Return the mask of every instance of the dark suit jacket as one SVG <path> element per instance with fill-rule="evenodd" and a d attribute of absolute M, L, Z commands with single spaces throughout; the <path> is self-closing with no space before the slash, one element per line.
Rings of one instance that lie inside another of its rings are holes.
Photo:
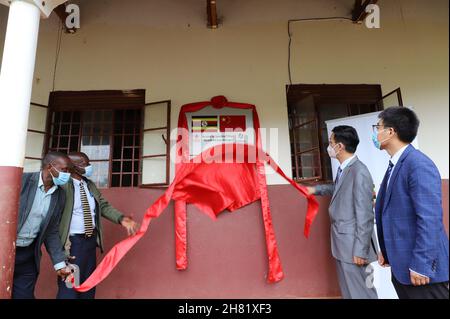
<path fill-rule="evenodd" d="M 444 229 L 442 201 L 442 182 L 438 169 L 430 159 L 420 151 L 409 145 L 405 150 L 391 173 L 391 178 L 387 190 L 381 187 L 376 205 L 376 216 L 379 242 L 383 254 L 390 264 L 393 274 L 398 281 L 405 285 L 410 285 L 410 269 L 430 278 L 431 283 L 447 282 L 449 278 L 449 243 L 447 235 Z M 385 192 L 383 204 L 380 195 Z"/>
<path fill-rule="evenodd" d="M 42 254 L 41 247 L 44 243 L 54 265 L 67 259 L 61 246 L 61 242 L 59 236 L 59 226 L 61 215 L 65 202 L 65 192 L 59 187 L 51 196 L 51 200 L 48 213 L 45 219 L 41 225 L 40 231 L 37 238 L 35 254 L 35 259 L 38 272 L 40 268 L 40 261 Z M 22 185 L 20 199 L 19 211 L 17 229 L 17 233 L 19 233 L 25 222 L 29 214 L 32 207 L 36 191 L 39 181 L 39 176 L 40 172 L 34 173 L 24 173 L 22 177 Z"/>

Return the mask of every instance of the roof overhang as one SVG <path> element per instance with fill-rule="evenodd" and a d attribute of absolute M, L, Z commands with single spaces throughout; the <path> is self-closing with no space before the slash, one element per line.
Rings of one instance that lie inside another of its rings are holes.
<path fill-rule="evenodd" d="M 53 10 L 58 6 L 67 1 L 68 0 L 19 0 L 34 4 L 40 9 L 41 15 L 44 18 L 48 18 Z M 19 1 L 17 0 L 0 0 L 0 4 L 2 4 L 8 6 L 10 5 L 12 1 Z"/>

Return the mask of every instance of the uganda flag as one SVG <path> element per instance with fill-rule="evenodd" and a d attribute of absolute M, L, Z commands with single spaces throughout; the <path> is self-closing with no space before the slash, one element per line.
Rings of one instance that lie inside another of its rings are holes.
<path fill-rule="evenodd" d="M 192 132 L 217 132 L 218 130 L 218 121 L 217 116 L 193 116 L 192 119 Z"/>

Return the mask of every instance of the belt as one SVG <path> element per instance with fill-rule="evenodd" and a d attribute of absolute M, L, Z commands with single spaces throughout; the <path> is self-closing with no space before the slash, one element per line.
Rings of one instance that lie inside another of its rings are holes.
<path fill-rule="evenodd" d="M 85 233 L 77 234 L 70 234 L 69 237 L 77 237 L 90 238 L 97 234 L 97 231 L 94 229 L 91 236 L 87 236 Z"/>

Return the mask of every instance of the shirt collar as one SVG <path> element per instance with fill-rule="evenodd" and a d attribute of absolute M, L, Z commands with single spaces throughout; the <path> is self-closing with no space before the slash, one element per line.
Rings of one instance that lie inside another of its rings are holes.
<path fill-rule="evenodd" d="M 39 176 L 38 188 L 42 190 L 42 192 L 45 192 L 45 187 L 44 185 L 42 176 L 43 172 L 41 170 Z M 53 185 L 47 192 L 46 194 L 49 195 L 53 194 L 56 190 L 58 187 L 57 185 Z"/>
<path fill-rule="evenodd" d="M 86 186 L 86 183 L 83 179 L 83 178 L 80 180 L 78 180 L 74 178 L 72 178 L 73 184 L 77 186 L 79 186 L 82 182 L 84 186 L 85 184 Z"/>
<path fill-rule="evenodd" d="M 406 145 L 399 150 L 391 157 L 390 161 L 395 165 L 396 165 L 396 164 L 400 158 L 401 156 L 408 146 L 409 145 Z"/>
<path fill-rule="evenodd" d="M 354 154 L 354 155 L 347 159 L 343 162 L 342 162 L 340 166 L 341 170 L 344 170 L 349 164 L 356 156 L 356 154 Z"/>
<path fill-rule="evenodd" d="M 38 187 L 42 189 L 44 186 L 42 175 L 42 173 L 43 175 L 42 170 L 39 175 L 39 178 Z"/>

